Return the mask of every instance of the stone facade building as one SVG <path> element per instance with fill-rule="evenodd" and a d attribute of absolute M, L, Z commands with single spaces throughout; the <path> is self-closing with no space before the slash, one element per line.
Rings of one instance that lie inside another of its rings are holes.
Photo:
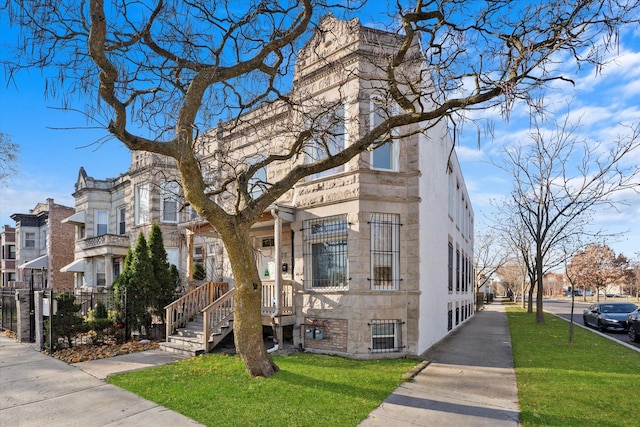
<path fill-rule="evenodd" d="M 256 260 L 265 290 L 274 282 L 283 282 L 290 312 L 280 325 L 307 351 L 363 358 L 416 356 L 422 354 L 473 314 L 473 211 L 445 120 L 402 127 L 378 148 L 361 153 L 342 166 L 307 177 L 287 192 L 261 217 L 252 230 Z M 191 277 L 193 262 L 203 263 L 208 280 L 233 282 L 223 246 L 215 230 L 201 221 L 182 199 L 172 163 L 147 153 L 133 153 L 131 169 L 117 178 L 103 181 L 88 177 L 82 168 L 75 188 L 76 213 L 65 221 L 76 225 L 75 261 L 65 269 L 76 272 L 76 286 L 110 286 L 119 271 L 127 248 L 154 220 L 161 225 L 170 262 L 178 266 L 184 281 Z M 330 16 L 324 19 L 320 30 L 298 54 L 291 97 L 312 109 L 321 109 L 314 119 L 322 121 L 324 115 L 335 123 L 325 143 L 339 150 L 377 123 L 380 115 L 395 108 L 381 90 L 382 69 L 375 65 L 400 41 L 396 35 L 362 26 L 358 21 L 340 21 Z M 286 151 L 296 130 L 306 125 L 304 115 L 276 102 L 254 109 L 233 125 L 224 123 L 199 138 L 202 161 L 214 178 L 221 179 L 266 155 Z M 311 141 L 307 150 L 294 161 L 275 163 L 259 173 L 255 192 L 261 184 L 275 182 L 289 169 L 320 155 L 319 141 Z M 422 60 L 417 48 L 406 73 L 419 72 Z M 272 305 L 271 296 L 263 297 L 263 305 Z"/>

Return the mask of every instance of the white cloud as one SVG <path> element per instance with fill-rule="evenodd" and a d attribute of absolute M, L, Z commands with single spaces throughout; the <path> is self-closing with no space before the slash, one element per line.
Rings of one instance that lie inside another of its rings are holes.
<path fill-rule="evenodd" d="M 35 177 L 33 178 L 20 178 L 8 183 L 7 187 L 0 188 L 0 225 L 4 225 L 15 226 L 15 222 L 9 217 L 15 213 L 27 213 L 39 203 L 44 203 L 49 198 L 54 199 L 55 203 L 67 206 L 74 207 L 74 199 L 72 195 L 73 187 L 69 188 L 68 185 L 61 185 L 55 177 Z"/>

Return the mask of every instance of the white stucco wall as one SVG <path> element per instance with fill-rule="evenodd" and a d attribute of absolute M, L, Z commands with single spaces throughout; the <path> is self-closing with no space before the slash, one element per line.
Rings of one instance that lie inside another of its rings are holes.
<path fill-rule="evenodd" d="M 421 291 L 419 299 L 419 329 L 418 354 L 423 353 L 448 334 L 448 304 L 452 303 L 453 315 L 453 331 L 456 327 L 455 314 L 456 304 L 463 305 L 473 301 L 473 286 L 469 285 L 468 292 L 456 292 L 455 275 L 455 258 L 456 244 L 472 258 L 472 237 L 463 235 L 461 226 L 456 224 L 456 215 L 450 216 L 448 210 L 449 185 L 447 171 L 447 165 L 449 161 L 470 210 L 471 207 L 455 152 L 451 151 L 451 141 L 448 130 L 443 122 L 430 131 L 431 139 L 421 135 L 419 154 L 420 169 L 422 174 L 419 193 L 421 198 L 420 209 L 420 281 Z M 448 243 L 451 239 L 454 244 L 454 277 L 453 292 L 448 292 Z"/>

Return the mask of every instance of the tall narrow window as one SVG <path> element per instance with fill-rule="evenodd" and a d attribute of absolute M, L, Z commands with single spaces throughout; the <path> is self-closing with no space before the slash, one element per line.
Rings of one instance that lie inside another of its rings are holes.
<path fill-rule="evenodd" d="M 398 214 L 394 214 L 372 213 L 370 222 L 371 230 L 371 288 L 375 290 L 395 290 L 399 289 L 400 276 L 399 271 L 400 247 L 399 243 L 400 239 L 400 219 Z"/>
<path fill-rule="evenodd" d="M 108 211 L 104 210 L 96 210 L 96 236 L 100 236 L 108 233 Z"/>
<path fill-rule="evenodd" d="M 42 229 L 41 231 L 40 242 L 40 249 L 46 249 L 47 245 L 47 231 L 46 229 Z"/>
<path fill-rule="evenodd" d="M 460 250 L 456 248 L 456 292 L 460 292 L 460 269 L 461 257 Z"/>
<path fill-rule="evenodd" d="M 346 133 L 345 112 L 344 108 L 338 108 L 337 110 L 328 112 L 318 117 L 314 122 L 316 124 L 309 124 L 313 133 L 313 137 L 307 150 L 305 161 L 310 164 L 334 155 L 343 150 L 346 146 Z M 312 180 L 332 175 L 344 171 L 346 166 L 340 165 L 330 169 L 310 175 L 307 180 Z"/>
<path fill-rule="evenodd" d="M 125 207 L 121 207 L 117 209 L 118 227 L 118 234 L 123 236 L 126 232 L 126 209 Z"/>
<path fill-rule="evenodd" d="M 373 169 L 397 171 L 399 162 L 399 149 L 396 132 L 391 132 L 391 135 L 384 135 L 380 141 L 388 140 L 385 144 L 374 149 L 371 153 L 371 166 Z M 397 108 L 387 107 L 382 100 L 372 97 L 370 104 L 370 128 L 373 129 L 385 121 L 389 116 L 394 114 Z"/>
<path fill-rule="evenodd" d="M 27 248 L 35 248 L 35 243 L 36 238 L 35 233 L 31 232 L 25 232 L 25 236 L 24 247 Z"/>
<path fill-rule="evenodd" d="M 102 257 L 98 257 L 95 259 L 96 279 L 96 283 L 95 281 L 96 286 L 101 287 L 105 287 L 106 283 L 105 268 L 105 259 Z"/>
<path fill-rule="evenodd" d="M 163 184 L 161 194 L 161 217 L 163 222 L 168 223 L 177 223 L 179 185 L 175 182 L 167 182 Z"/>
<path fill-rule="evenodd" d="M 134 203 L 135 213 L 135 224 L 138 225 L 145 224 L 149 223 L 150 219 L 150 197 L 149 184 L 147 183 L 136 185 L 135 190 L 135 199 Z"/>
<path fill-rule="evenodd" d="M 452 242 L 448 242 L 448 291 L 451 292 L 453 291 L 453 244 Z"/>
<path fill-rule="evenodd" d="M 337 215 L 331 217 L 308 220 L 304 222 L 304 230 L 305 246 L 303 255 L 305 260 L 305 273 L 304 282 L 308 288 L 342 288 L 348 285 L 347 258 L 347 243 L 348 227 L 346 215 Z"/>
<path fill-rule="evenodd" d="M 267 186 L 267 167 L 263 167 L 258 169 L 254 175 L 250 179 L 248 183 L 248 192 L 255 198 L 259 197 L 263 193 Z M 262 154 L 258 154 L 247 158 L 245 161 L 247 165 L 253 165 L 264 160 L 265 160 L 266 156 Z"/>
<path fill-rule="evenodd" d="M 464 292 L 464 290 L 466 279 L 466 256 L 464 252 L 464 250 L 461 254 L 461 291 Z"/>
<path fill-rule="evenodd" d="M 447 170 L 448 180 L 448 213 L 451 219 L 454 220 L 454 211 L 455 189 L 455 180 L 451 164 L 448 164 Z"/>

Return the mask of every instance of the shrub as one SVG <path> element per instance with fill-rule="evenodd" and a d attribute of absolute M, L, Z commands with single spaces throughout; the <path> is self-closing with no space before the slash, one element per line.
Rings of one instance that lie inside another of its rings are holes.
<path fill-rule="evenodd" d="M 57 307 L 57 311 L 52 320 L 53 324 L 52 333 L 53 342 L 52 349 L 57 350 L 59 339 L 62 338 L 66 340 L 68 347 L 72 347 L 74 338 L 81 333 L 87 332 L 87 326 L 85 320 L 76 314 L 82 309 L 80 304 L 75 303 L 75 296 L 67 292 L 56 295 Z"/>

